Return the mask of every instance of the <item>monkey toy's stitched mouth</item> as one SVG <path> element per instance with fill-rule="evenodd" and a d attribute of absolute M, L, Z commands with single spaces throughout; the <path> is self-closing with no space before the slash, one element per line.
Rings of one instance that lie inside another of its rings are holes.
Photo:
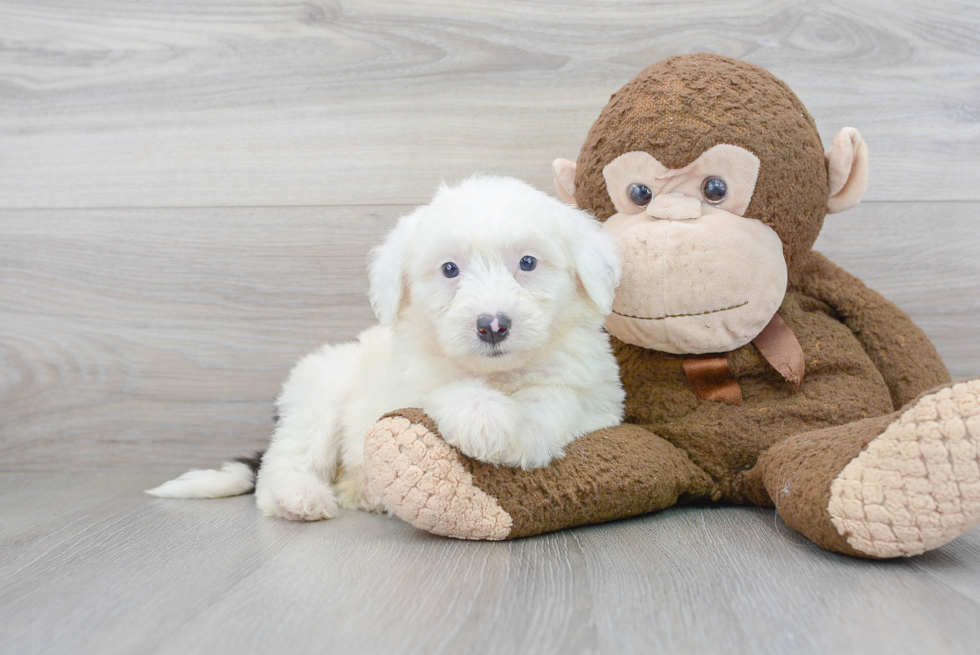
<path fill-rule="evenodd" d="M 702 316 L 736 309 L 747 305 L 748 301 L 743 302 L 729 307 L 700 312 L 681 314 L 665 315 L 657 317 L 646 317 L 626 314 L 613 310 L 613 313 L 628 318 L 643 320 L 662 320 L 670 318 L 676 318 Z"/>

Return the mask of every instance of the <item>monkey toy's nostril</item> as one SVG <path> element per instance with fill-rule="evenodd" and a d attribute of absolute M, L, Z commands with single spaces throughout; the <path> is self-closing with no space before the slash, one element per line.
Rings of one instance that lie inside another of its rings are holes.
<path fill-rule="evenodd" d="M 477 332 L 480 339 L 485 342 L 495 345 L 507 338 L 511 322 L 507 314 L 499 313 L 494 316 L 487 314 L 483 314 L 478 317 L 476 323 Z"/>

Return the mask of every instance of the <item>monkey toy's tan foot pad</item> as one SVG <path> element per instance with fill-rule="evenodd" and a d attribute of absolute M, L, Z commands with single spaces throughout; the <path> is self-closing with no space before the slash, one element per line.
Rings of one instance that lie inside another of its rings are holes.
<path fill-rule="evenodd" d="M 873 557 L 891 557 L 916 555 L 947 543 L 980 523 L 980 379 L 950 386 L 924 396 L 906 410 L 849 463 L 832 483 L 828 509 L 833 524 L 852 548 Z"/>
<path fill-rule="evenodd" d="M 459 452 L 447 444 L 436 434 L 435 427 L 421 410 L 403 410 L 400 415 L 390 415 L 383 418 L 368 431 L 365 442 L 365 461 L 372 488 L 382 499 L 388 510 L 415 527 L 440 535 L 463 539 L 486 540 L 503 540 L 511 533 L 512 519 L 493 498 L 474 485 L 472 476 L 465 468 Z"/>

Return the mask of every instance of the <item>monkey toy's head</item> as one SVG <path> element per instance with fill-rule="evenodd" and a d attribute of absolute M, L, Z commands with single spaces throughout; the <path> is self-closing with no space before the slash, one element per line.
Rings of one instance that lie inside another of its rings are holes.
<path fill-rule="evenodd" d="M 624 271 L 606 330 L 625 342 L 673 354 L 725 353 L 751 342 L 766 326 L 780 306 L 786 290 L 788 271 L 803 261 L 819 233 L 826 213 L 844 210 L 860 202 L 867 182 L 867 149 L 856 129 L 844 127 L 825 153 L 814 122 L 799 99 L 783 82 L 756 66 L 717 55 L 701 54 L 676 56 L 648 67 L 613 96 L 591 129 L 576 164 L 560 158 L 553 163 L 559 197 L 594 213 L 621 240 Z"/>

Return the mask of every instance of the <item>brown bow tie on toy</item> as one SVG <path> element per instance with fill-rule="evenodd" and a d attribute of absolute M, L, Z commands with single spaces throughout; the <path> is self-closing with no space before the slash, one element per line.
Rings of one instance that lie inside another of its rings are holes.
<path fill-rule="evenodd" d="M 742 405 L 743 400 L 740 387 L 730 370 L 726 353 L 713 353 L 700 355 L 686 355 L 683 361 L 683 367 L 688 380 L 699 398 L 706 400 L 723 402 L 732 405 Z M 767 362 L 783 376 L 786 381 L 792 384 L 794 393 L 799 388 L 805 373 L 805 365 L 803 352 L 798 340 L 792 330 L 777 312 L 763 330 L 752 342 Z"/>

